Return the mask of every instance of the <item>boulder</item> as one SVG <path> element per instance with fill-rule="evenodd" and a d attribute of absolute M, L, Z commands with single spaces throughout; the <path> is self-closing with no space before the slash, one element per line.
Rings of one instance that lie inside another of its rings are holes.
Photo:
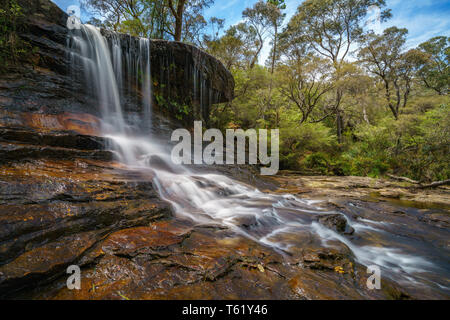
<path fill-rule="evenodd" d="M 347 219 L 341 214 L 324 214 L 318 216 L 317 221 L 321 224 L 339 233 L 350 235 L 354 233 L 354 229 L 350 226 L 347 223 Z"/>

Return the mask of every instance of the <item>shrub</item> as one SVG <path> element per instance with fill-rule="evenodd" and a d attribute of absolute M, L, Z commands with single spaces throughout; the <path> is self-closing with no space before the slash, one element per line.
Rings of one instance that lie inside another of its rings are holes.
<path fill-rule="evenodd" d="M 21 7 L 17 4 L 16 0 L 5 0 L 5 4 L 4 7 L 0 8 L 0 72 L 5 71 L 6 68 L 13 64 L 17 63 L 18 60 L 26 58 L 28 53 L 31 51 L 31 47 L 28 42 L 24 41 L 18 36 L 18 32 L 24 29 L 24 15 Z"/>

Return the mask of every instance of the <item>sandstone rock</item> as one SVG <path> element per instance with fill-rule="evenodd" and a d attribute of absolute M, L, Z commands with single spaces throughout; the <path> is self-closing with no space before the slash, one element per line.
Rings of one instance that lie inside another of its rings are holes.
<path fill-rule="evenodd" d="M 347 220 L 342 214 L 322 214 L 324 215 L 319 215 L 317 219 L 319 223 L 320 223 L 329 228 L 343 234 L 350 235 L 354 233 L 354 229 L 350 226 L 348 225 Z"/>
<path fill-rule="evenodd" d="M 127 177 L 125 172 L 107 166 L 103 167 L 101 163 L 90 160 L 82 165 L 74 160 L 54 161 L 42 160 L 0 166 L 0 204 L 2 208 L 0 212 L 0 265 L 7 263 L 30 248 L 36 248 L 43 243 L 56 240 L 61 237 L 76 233 L 102 229 L 111 230 L 148 224 L 156 219 L 168 218 L 171 214 L 167 204 L 158 199 L 151 183 L 146 179 L 140 182 L 137 176 Z"/>
<path fill-rule="evenodd" d="M 10 263 L 0 267 L 0 296 L 13 293 L 11 291 L 17 290 L 25 286 L 34 286 L 39 280 L 53 278 L 66 271 L 63 269 L 71 264 L 75 263 L 78 257 L 96 242 L 95 232 L 89 233 L 82 233 L 72 236 L 63 238 L 56 242 L 50 243 L 29 251 L 20 256 Z"/>

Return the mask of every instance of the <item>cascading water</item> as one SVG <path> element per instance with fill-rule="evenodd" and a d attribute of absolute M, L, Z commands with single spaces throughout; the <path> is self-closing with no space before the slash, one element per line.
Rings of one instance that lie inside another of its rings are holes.
<path fill-rule="evenodd" d="M 118 87 L 110 53 L 107 42 L 98 29 L 90 25 L 82 25 L 80 29 L 77 33 L 71 36 L 69 44 L 71 48 L 71 60 L 74 66 L 80 66 L 84 71 L 86 82 L 90 84 L 88 87 L 93 89 L 98 99 L 103 118 L 108 120 L 104 122 L 108 124 L 113 128 L 117 128 L 123 133 L 125 129 L 125 125 Z M 114 51 L 115 54 L 120 53 L 120 49 Z"/>
<path fill-rule="evenodd" d="M 432 245 L 425 245 L 418 240 L 408 239 L 409 246 L 404 245 L 402 238 L 392 233 L 388 223 L 365 219 L 356 219 L 337 211 L 326 211 L 319 206 L 316 201 L 300 199 L 292 195 L 277 195 L 264 193 L 250 186 L 219 174 L 197 172 L 190 168 L 173 164 L 170 155 L 170 146 L 159 136 L 155 135 L 150 138 L 141 134 L 135 127 L 128 125 L 123 113 L 118 82 L 129 79 L 119 87 L 130 87 L 135 79 L 130 74 L 135 73 L 140 79 L 142 86 L 145 121 L 149 121 L 151 112 L 150 43 L 148 39 L 139 39 L 139 48 L 129 47 L 125 53 L 119 37 L 111 37 L 109 49 L 107 41 L 95 27 L 83 25 L 81 31 L 71 35 L 70 44 L 73 65 L 82 65 L 89 86 L 95 88 L 102 110 L 104 124 L 103 133 L 113 141 L 119 160 L 127 165 L 130 170 L 151 171 L 154 176 L 154 183 L 161 197 L 172 205 L 179 218 L 189 220 L 195 223 L 211 223 L 224 225 L 237 233 L 282 252 L 289 251 L 291 247 L 301 246 L 295 235 L 307 233 L 312 240 L 324 245 L 334 246 L 337 242 L 348 247 L 352 251 L 357 261 L 365 265 L 379 265 L 385 272 L 398 280 L 412 281 L 448 290 L 447 280 L 436 280 L 432 275 L 448 267 L 437 266 L 428 260 L 447 259 L 438 255 Z M 358 236 L 351 239 L 321 225 L 313 217 L 325 213 L 342 214 L 355 231 Z M 193 74 L 194 82 L 194 96 L 198 95 L 202 103 L 205 84 L 195 69 Z M 380 244 L 390 244 L 382 247 L 365 244 L 363 239 L 377 238 Z M 399 247 L 395 248 L 393 243 L 398 243 Z"/>
<path fill-rule="evenodd" d="M 122 64 L 122 52 L 121 43 L 119 38 L 115 33 L 112 38 L 111 45 L 112 58 L 113 66 L 113 70 L 116 78 L 117 86 L 120 92 L 123 92 L 123 78 L 122 69 L 123 71 Z"/>
<path fill-rule="evenodd" d="M 129 132 L 129 127 L 123 113 L 123 94 L 126 89 L 128 93 L 140 91 L 142 96 L 143 115 L 147 122 L 151 122 L 151 85 L 150 43 L 149 39 L 140 38 L 137 48 L 131 48 L 123 55 L 123 44 L 119 34 L 112 33 L 110 38 L 106 39 L 96 27 L 89 25 L 81 25 L 79 30 L 73 30 L 69 38 L 68 44 L 70 48 L 70 60 L 72 64 L 72 69 L 76 72 L 79 68 L 83 71 L 88 90 L 97 98 L 100 106 L 103 122 L 103 134 L 123 132 Z M 123 83 L 125 78 L 127 84 Z"/>

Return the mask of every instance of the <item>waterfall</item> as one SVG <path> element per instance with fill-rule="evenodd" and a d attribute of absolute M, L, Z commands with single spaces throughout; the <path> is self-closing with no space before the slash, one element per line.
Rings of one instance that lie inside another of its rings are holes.
<path fill-rule="evenodd" d="M 121 93 L 123 92 L 123 88 L 122 83 L 123 82 L 122 53 L 121 43 L 120 39 L 117 34 L 113 34 L 113 35 L 111 43 L 111 47 L 113 66 L 113 72 L 114 72 L 118 88 Z"/>
<path fill-rule="evenodd" d="M 129 36 L 126 46 L 119 35 L 113 35 L 107 40 L 96 27 L 86 25 L 70 35 L 69 44 L 71 55 L 70 60 L 74 68 L 81 67 L 88 87 L 95 91 L 102 113 L 104 135 L 112 140 L 120 161 L 126 164 L 130 170 L 151 172 L 154 177 L 153 182 L 161 198 L 171 204 L 178 218 L 199 224 L 206 223 L 220 224 L 241 235 L 282 252 L 288 251 L 291 247 L 302 246 L 295 240 L 297 234 L 308 232 L 311 239 L 326 246 L 340 243 L 349 248 L 360 263 L 367 265 L 377 264 L 382 267 L 387 274 L 403 274 L 409 280 L 414 273 L 431 271 L 435 267 L 424 258 L 418 256 L 414 253 L 391 247 L 379 247 L 357 244 L 354 239 L 344 236 L 316 222 L 315 217 L 320 214 L 339 214 L 344 216 L 347 221 L 358 233 L 358 238 L 379 238 L 381 243 L 394 243 L 396 235 L 377 225 L 376 221 L 360 220 L 342 212 L 324 210 L 318 205 L 318 201 L 302 199 L 288 194 L 284 195 L 265 193 L 251 186 L 220 174 L 208 173 L 171 163 L 170 146 L 164 138 L 156 136 L 149 138 L 126 120 L 121 102 L 123 89 L 135 86 L 143 95 L 142 103 L 144 115 L 148 120 L 151 115 L 151 97 L 150 40 L 141 38 L 136 46 Z M 194 100 L 198 99 L 199 104 L 202 109 L 206 96 L 210 103 L 213 98 L 211 89 L 206 83 L 201 71 L 193 66 L 192 71 Z M 167 75 L 170 71 L 170 60 L 162 59 L 162 65 L 168 66 Z M 164 72 L 160 69 L 162 82 Z M 218 101 L 218 92 L 214 98 Z M 426 255 L 426 249 L 421 252 Z"/>
<path fill-rule="evenodd" d="M 120 34 L 112 33 L 108 39 L 103 36 L 98 28 L 90 25 L 81 25 L 80 30 L 73 30 L 69 38 L 68 44 L 70 51 L 71 70 L 81 69 L 84 74 L 84 80 L 87 90 L 97 98 L 100 108 L 103 121 L 103 130 L 105 134 L 113 132 L 125 132 L 129 127 L 126 122 L 122 105 L 124 89 L 129 94 L 137 90 L 142 96 L 141 102 L 143 111 L 143 118 L 147 123 L 151 122 L 152 109 L 151 100 L 152 102 L 151 66 L 150 62 L 151 56 L 149 39 L 139 38 L 139 44 L 136 48 L 131 37 L 124 44 Z M 128 49 L 124 54 L 123 47 Z"/>
<path fill-rule="evenodd" d="M 72 36 L 72 41 L 69 42 L 71 49 L 72 60 L 76 65 L 80 65 L 84 70 L 86 82 L 90 88 L 93 88 L 98 99 L 103 119 L 108 119 L 107 123 L 112 127 L 124 132 L 125 126 L 119 92 L 115 74 L 113 68 L 111 56 L 107 42 L 98 29 L 90 25 L 82 25 L 78 33 Z"/>
<path fill-rule="evenodd" d="M 140 38 L 139 59 L 140 63 L 141 77 L 141 83 L 142 101 L 144 108 L 144 115 L 147 121 L 151 122 L 151 98 L 152 94 L 151 87 L 152 87 L 151 80 L 151 75 L 150 52 L 150 43 L 149 39 L 144 38 Z"/>

